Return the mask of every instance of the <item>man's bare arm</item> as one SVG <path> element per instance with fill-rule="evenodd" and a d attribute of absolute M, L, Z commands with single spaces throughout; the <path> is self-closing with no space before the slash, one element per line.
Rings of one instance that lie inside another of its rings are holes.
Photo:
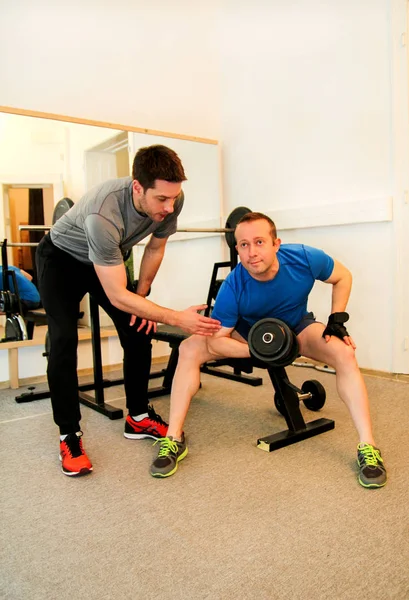
<path fill-rule="evenodd" d="M 330 277 L 325 282 L 333 285 L 332 296 L 332 304 L 331 311 L 332 313 L 345 311 L 350 295 L 352 284 L 352 276 L 349 270 L 343 265 L 339 261 L 335 260 L 334 263 L 334 267 Z"/>
<path fill-rule="evenodd" d="M 144 297 L 148 294 L 149 290 L 154 279 L 162 262 L 167 241 L 167 238 L 157 238 L 152 235 L 149 241 L 145 247 L 144 253 L 142 259 L 139 273 L 138 286 L 136 293 Z"/>
<path fill-rule="evenodd" d="M 221 327 L 220 331 L 219 331 L 207 339 L 207 344 L 209 352 L 217 357 L 217 356 L 231 358 L 246 358 L 250 357 L 248 345 L 244 339 L 235 332 L 234 328 Z"/>
<path fill-rule="evenodd" d="M 142 318 L 149 320 L 168 324 L 179 327 L 188 333 L 194 333 L 202 335 L 210 335 L 220 329 L 220 325 L 218 321 L 198 314 L 197 311 L 205 308 L 205 305 L 194 306 L 182 311 L 176 311 L 156 304 L 139 295 L 132 293 L 126 289 L 127 282 L 126 271 L 124 264 L 113 266 L 104 266 L 94 265 L 95 270 L 100 281 L 111 303 L 119 309 L 132 315 L 136 315 Z"/>
<path fill-rule="evenodd" d="M 347 330 L 343 328 L 340 334 L 336 329 L 337 325 L 332 320 L 338 317 L 342 318 L 342 328 L 346 320 L 342 314 L 345 312 L 349 298 L 352 285 L 352 275 L 348 269 L 338 261 L 335 260 L 333 270 L 330 277 L 325 282 L 333 285 L 332 294 L 332 299 L 331 314 L 329 318 L 327 326 L 324 331 L 323 336 L 326 342 L 329 343 L 333 335 L 341 339 L 345 344 L 350 346 L 356 350 L 356 345 L 352 337 L 348 334 Z"/>

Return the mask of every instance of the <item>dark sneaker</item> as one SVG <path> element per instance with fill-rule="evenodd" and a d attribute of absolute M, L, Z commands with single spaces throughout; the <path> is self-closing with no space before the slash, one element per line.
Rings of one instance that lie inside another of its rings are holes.
<path fill-rule="evenodd" d="M 82 432 L 78 433 L 74 433 L 68 434 L 64 440 L 60 442 L 60 458 L 62 466 L 62 470 L 65 475 L 71 476 L 84 475 L 89 473 L 94 469 L 83 448 L 82 441 Z"/>
<path fill-rule="evenodd" d="M 151 438 L 157 440 L 166 436 L 168 425 L 155 411 L 152 406 L 148 406 L 147 412 L 149 416 L 140 421 L 135 421 L 129 414 L 127 417 L 125 423 L 124 436 L 129 439 L 138 439 Z"/>
<path fill-rule="evenodd" d="M 386 470 L 383 463 L 380 450 L 369 444 L 362 443 L 357 446 L 357 461 L 360 469 L 359 474 L 359 483 L 366 488 L 378 488 L 384 486 L 387 480 Z"/>
<path fill-rule="evenodd" d="M 183 433 L 181 442 L 175 440 L 171 437 L 166 437 L 157 441 L 160 442 L 160 446 L 157 457 L 151 466 L 150 472 L 153 477 L 163 478 L 170 476 L 176 472 L 178 466 L 178 462 L 187 456 L 188 450 L 184 435 Z"/>

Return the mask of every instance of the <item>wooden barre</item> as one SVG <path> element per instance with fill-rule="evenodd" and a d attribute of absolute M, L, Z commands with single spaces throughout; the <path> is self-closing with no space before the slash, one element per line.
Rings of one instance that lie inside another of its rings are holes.
<path fill-rule="evenodd" d="M 179 228 L 175 231 L 179 232 L 196 233 L 229 233 L 234 231 L 234 229 L 226 228 Z M 20 225 L 19 228 L 20 231 L 45 231 L 51 229 L 51 226 L 41 225 Z M 7 245 L 12 245 L 11 243 Z"/>
<path fill-rule="evenodd" d="M 34 247 L 38 246 L 39 243 L 37 242 L 7 242 L 7 247 Z"/>
<path fill-rule="evenodd" d="M 51 224 L 50 226 L 44 225 L 19 225 L 19 231 L 47 231 L 51 229 Z"/>

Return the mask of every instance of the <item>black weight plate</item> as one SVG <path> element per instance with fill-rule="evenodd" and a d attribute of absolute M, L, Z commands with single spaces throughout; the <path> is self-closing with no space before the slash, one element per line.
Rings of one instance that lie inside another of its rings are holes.
<path fill-rule="evenodd" d="M 26 340 L 28 339 L 26 324 L 23 318 L 20 314 L 16 314 L 18 315 L 14 315 L 14 320 L 18 322 L 21 334 L 21 338 L 19 339 Z"/>
<path fill-rule="evenodd" d="M 288 351 L 285 356 L 278 360 L 279 361 L 274 361 L 274 367 L 284 367 L 292 364 L 299 354 L 299 346 L 296 334 L 292 330 L 291 332 L 292 338 L 292 342 Z"/>
<path fill-rule="evenodd" d="M 311 398 L 303 401 L 306 408 L 313 411 L 318 411 L 324 406 L 326 398 L 326 392 L 324 386 L 317 380 L 306 380 L 302 385 L 301 389 L 302 393 L 311 393 Z"/>
<path fill-rule="evenodd" d="M 276 362 L 286 356 L 290 348 L 292 341 L 292 333 L 288 326 L 283 322 L 277 319 L 271 318 L 265 318 L 255 323 L 250 330 L 248 337 L 248 341 L 249 347 L 253 355 L 260 360 L 264 361 L 270 365 L 274 366 Z"/>
<path fill-rule="evenodd" d="M 263 360 L 273 360 L 282 354 L 286 344 L 285 334 L 283 330 L 278 324 L 267 321 L 269 322 L 257 323 L 254 328 L 251 335 L 251 349 L 254 355 Z"/>
<path fill-rule="evenodd" d="M 74 204 L 74 202 L 69 198 L 65 197 L 60 200 L 56 205 L 53 212 L 52 220 L 52 224 L 55 224 L 57 220 L 63 216 Z"/>
<path fill-rule="evenodd" d="M 23 340 L 23 333 L 21 330 L 19 321 L 16 318 L 16 314 L 6 318 L 5 329 L 5 340 L 10 341 L 19 341 Z"/>
<path fill-rule="evenodd" d="M 231 229 L 235 230 L 238 223 L 245 214 L 252 212 L 249 208 L 245 207 L 237 207 L 231 212 L 227 218 L 225 226 L 226 229 Z M 230 232 L 225 233 L 226 242 L 230 248 L 234 249 L 236 245 L 236 241 L 234 235 L 234 231 Z"/>

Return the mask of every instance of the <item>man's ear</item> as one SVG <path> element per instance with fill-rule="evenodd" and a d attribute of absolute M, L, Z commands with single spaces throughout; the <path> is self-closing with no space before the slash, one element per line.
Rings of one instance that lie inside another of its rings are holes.
<path fill-rule="evenodd" d="M 143 187 L 139 182 L 138 180 L 134 179 L 133 182 L 133 190 L 136 194 L 140 195 L 143 194 Z"/>
<path fill-rule="evenodd" d="M 278 252 L 279 249 L 281 244 L 281 240 L 280 238 L 276 238 L 274 241 L 274 246 Z"/>

